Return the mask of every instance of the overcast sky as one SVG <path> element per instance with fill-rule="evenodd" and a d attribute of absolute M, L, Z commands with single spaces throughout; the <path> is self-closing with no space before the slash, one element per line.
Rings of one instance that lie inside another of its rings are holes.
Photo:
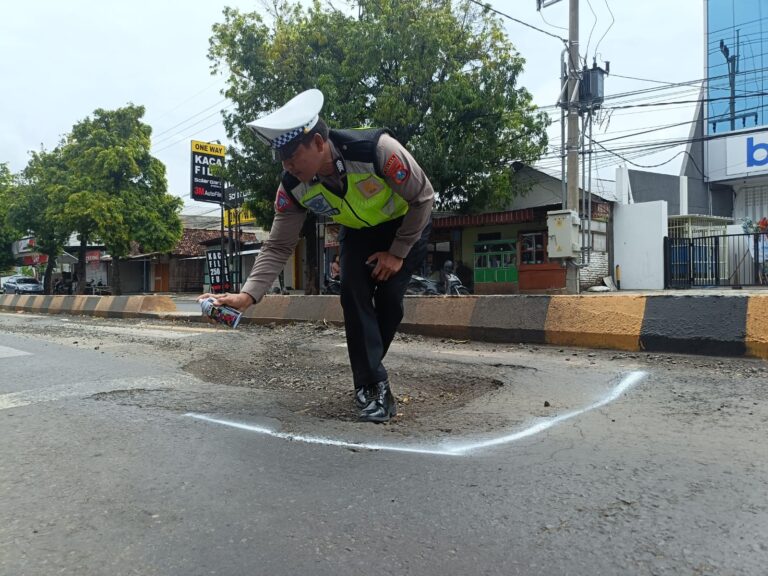
<path fill-rule="evenodd" d="M 226 141 L 219 111 L 228 103 L 222 97 L 223 79 L 211 75 L 207 52 L 212 23 L 220 22 L 223 5 L 249 10 L 260 10 L 258 1 L 170 0 L 4 0 L 0 26 L 1 74 L 0 107 L 0 163 L 7 162 L 14 173 L 25 168 L 30 150 L 55 148 L 62 135 L 98 108 L 115 109 L 130 102 L 146 106 L 145 121 L 153 127 L 153 154 L 167 165 L 170 192 L 185 199 L 185 213 L 217 212 L 217 205 L 190 201 L 190 139 Z M 611 75 L 606 82 L 606 96 L 664 86 L 658 82 L 684 82 L 704 77 L 703 0 L 581 0 L 581 53 L 590 63 L 596 54 L 600 65 L 609 59 Z M 520 83 L 531 91 L 537 104 L 548 109 L 559 122 L 559 112 L 551 107 L 558 99 L 561 41 L 504 18 L 508 34 L 527 63 Z M 595 140 L 622 137 L 640 131 L 693 120 L 693 105 L 604 111 L 595 122 Z M 537 13 L 535 0 L 490 0 L 492 8 L 560 36 L 567 37 L 567 24 L 568 0 L 564 0 Z M 690 123 L 604 144 L 643 165 L 657 164 L 673 157 L 681 148 L 635 158 L 639 150 L 627 148 L 634 143 L 688 136 Z M 657 91 L 635 97 L 662 101 L 695 99 L 698 95 L 694 88 Z M 681 156 L 654 170 L 677 174 L 680 170 Z M 612 178 L 613 170 L 606 159 L 596 160 L 602 177 Z M 559 145 L 560 128 L 556 122 L 550 130 L 553 147 Z M 558 160 L 544 160 L 543 166 L 559 167 Z M 619 75 L 658 81 L 630 80 Z"/>

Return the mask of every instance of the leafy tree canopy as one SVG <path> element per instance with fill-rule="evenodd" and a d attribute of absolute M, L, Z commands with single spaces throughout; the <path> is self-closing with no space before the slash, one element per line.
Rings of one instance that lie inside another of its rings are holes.
<path fill-rule="evenodd" d="M 61 148 L 57 148 L 51 151 L 32 152 L 29 163 L 21 173 L 8 209 L 8 219 L 16 229 L 34 235 L 37 251 L 48 256 L 48 262 L 45 273 L 45 283 L 48 287 L 56 258 L 61 253 L 72 230 L 62 218 L 62 209 L 67 197 L 69 173 L 63 159 Z"/>
<path fill-rule="evenodd" d="M 17 232 L 8 219 L 8 209 L 13 196 L 13 177 L 6 163 L 0 163 L 0 272 L 8 270 L 13 266 L 14 262 L 11 246 L 13 242 L 21 237 L 21 234 Z"/>
<path fill-rule="evenodd" d="M 144 107 L 130 105 L 113 111 L 98 109 L 93 115 L 78 123 L 54 151 L 33 153 L 30 162 L 23 172 L 8 207 L 8 220 L 16 229 L 34 234 L 39 250 L 52 258 L 58 255 L 72 232 L 78 232 L 81 238 L 80 276 L 84 278 L 84 251 L 88 239 L 99 238 L 116 261 L 128 255 L 133 242 L 138 242 L 145 251 L 170 251 L 182 236 L 182 225 L 179 215 L 183 201 L 167 193 L 165 165 L 150 155 L 151 128 L 142 122 Z M 112 280 L 117 294 L 120 290 L 118 268 L 114 266 Z"/>
<path fill-rule="evenodd" d="M 520 189 L 510 169 L 511 161 L 534 162 L 546 148 L 546 116 L 536 111 L 528 91 L 516 84 L 524 62 L 505 34 L 497 17 L 469 2 L 445 0 L 360 0 L 351 13 L 321 6 L 317 1 L 307 9 L 298 3 L 279 0 L 272 6 L 273 17 L 269 24 L 257 12 L 245 13 L 226 7 L 222 23 L 214 25 L 209 54 L 214 70 L 228 73 L 227 95 L 235 106 L 223 115 L 227 132 L 235 142 L 227 168 L 227 180 L 252 193 L 251 206 L 264 224 L 269 221 L 280 167 L 244 126 L 248 121 L 279 106 L 302 90 L 318 87 L 327 99 L 322 113 L 332 128 L 380 126 L 389 128 L 400 141 L 408 146 L 429 176 L 438 194 L 437 208 L 469 212 L 501 207 Z"/>
<path fill-rule="evenodd" d="M 50 152 L 43 150 L 31 153 L 30 161 L 19 176 L 14 195 L 9 206 L 9 219 L 19 231 L 34 234 L 38 251 L 53 258 L 60 253 L 71 231 L 61 220 L 61 210 L 66 199 L 67 183 L 69 175 L 59 147 Z"/>
<path fill-rule="evenodd" d="M 131 241 L 137 241 L 146 251 L 167 251 L 173 248 L 181 237 L 182 225 L 178 215 L 182 205 L 181 199 L 168 194 L 165 166 L 150 154 L 151 127 L 142 122 L 144 107 L 131 105 L 112 111 L 98 109 L 89 117 L 76 124 L 66 142 L 64 153 L 72 173 L 71 192 L 63 212 L 78 230 L 89 229 L 101 239 L 112 257 L 121 258 L 128 255 Z"/>

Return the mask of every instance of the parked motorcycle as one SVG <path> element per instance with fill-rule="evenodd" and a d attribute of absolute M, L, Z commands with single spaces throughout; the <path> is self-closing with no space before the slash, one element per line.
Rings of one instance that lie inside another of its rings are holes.
<path fill-rule="evenodd" d="M 464 286 L 458 276 L 452 273 L 450 273 L 445 276 L 446 280 L 445 281 L 448 286 L 445 290 L 445 293 L 449 295 L 457 295 L 462 296 L 470 294 L 469 290 Z"/>
<path fill-rule="evenodd" d="M 54 295 L 64 295 L 71 294 L 71 285 L 61 279 L 57 279 L 53 286 L 53 290 L 52 291 Z"/>
<path fill-rule="evenodd" d="M 410 279 L 406 292 L 407 295 L 437 295 L 441 294 L 437 282 L 427 278 L 413 274 Z"/>
<path fill-rule="evenodd" d="M 469 295 L 469 291 L 462 283 L 458 276 L 454 272 L 453 261 L 447 260 L 444 264 L 441 271 L 440 292 L 447 295 L 456 295 L 460 296 Z"/>
<path fill-rule="evenodd" d="M 445 290 L 445 283 L 442 287 L 439 282 L 431 279 L 414 274 L 410 278 L 409 283 L 406 289 L 406 295 L 417 295 L 434 296 L 446 294 L 451 295 L 468 295 L 469 291 L 455 274 L 450 273 L 447 276 L 448 291 Z M 324 284 L 320 292 L 325 295 L 341 295 L 341 281 L 337 278 L 331 278 L 327 273 L 324 278 Z"/>
<path fill-rule="evenodd" d="M 325 278 L 324 285 L 321 291 L 322 294 L 331 295 L 341 295 L 341 284 L 340 279 L 331 277 L 326 273 Z"/>

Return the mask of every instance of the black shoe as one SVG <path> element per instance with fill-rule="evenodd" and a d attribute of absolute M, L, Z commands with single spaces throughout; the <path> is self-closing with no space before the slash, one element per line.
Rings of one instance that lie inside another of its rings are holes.
<path fill-rule="evenodd" d="M 376 422 L 386 422 L 397 414 L 397 408 L 396 401 L 390 389 L 389 382 L 385 380 L 374 385 L 371 394 L 369 403 L 363 408 L 359 416 L 359 421 Z"/>
<path fill-rule="evenodd" d="M 358 408 L 362 409 L 369 404 L 370 400 L 373 396 L 373 394 L 369 386 L 363 386 L 361 387 L 356 387 L 354 392 L 355 402 Z"/>

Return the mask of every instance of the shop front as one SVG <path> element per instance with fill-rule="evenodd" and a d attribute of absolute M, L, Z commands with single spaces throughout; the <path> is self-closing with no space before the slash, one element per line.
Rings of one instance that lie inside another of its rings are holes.
<path fill-rule="evenodd" d="M 546 213 L 551 207 L 542 207 L 476 215 L 457 215 L 434 219 L 433 229 L 437 231 L 451 230 L 451 237 L 459 240 L 452 246 L 453 258 L 471 268 L 472 290 L 475 294 L 546 293 L 565 291 L 565 270 L 558 261 L 550 261 L 547 255 L 547 236 Z"/>

